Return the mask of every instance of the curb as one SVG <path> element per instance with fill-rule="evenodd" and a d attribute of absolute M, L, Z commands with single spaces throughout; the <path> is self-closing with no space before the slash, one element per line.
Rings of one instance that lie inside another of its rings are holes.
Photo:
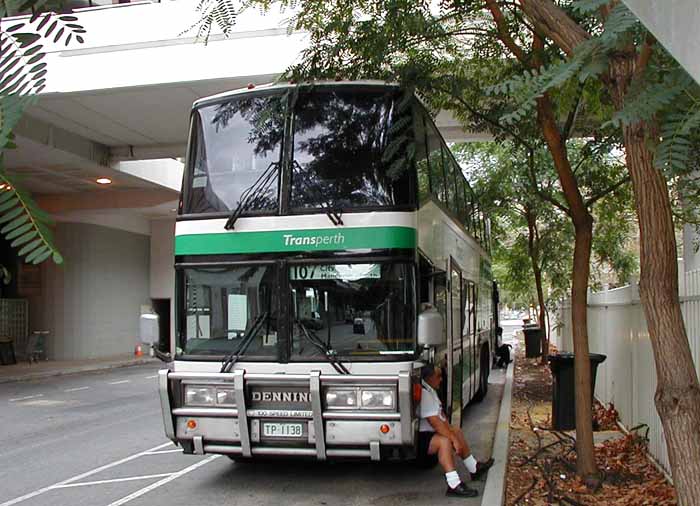
<path fill-rule="evenodd" d="M 481 501 L 482 506 L 500 506 L 504 504 L 505 494 L 505 480 L 508 460 L 509 440 L 509 433 L 511 417 L 512 393 L 512 388 L 515 363 L 515 358 L 507 370 L 506 379 L 495 435 L 493 452 L 492 456 L 495 462 L 488 474 Z"/>
<path fill-rule="evenodd" d="M 159 362 L 153 358 L 148 357 L 143 359 L 100 364 L 94 364 L 83 366 L 78 366 L 62 370 L 55 370 L 31 373 L 5 377 L 0 377 L 0 384 L 21 382 L 75 374 L 90 372 L 94 372 L 140 365 Z"/>

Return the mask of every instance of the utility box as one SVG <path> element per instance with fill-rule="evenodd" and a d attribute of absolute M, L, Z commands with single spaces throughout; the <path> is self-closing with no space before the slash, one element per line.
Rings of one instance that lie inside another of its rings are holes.
<path fill-rule="evenodd" d="M 155 314 L 141 314 L 139 321 L 139 341 L 146 344 L 159 344 L 159 317 Z"/>

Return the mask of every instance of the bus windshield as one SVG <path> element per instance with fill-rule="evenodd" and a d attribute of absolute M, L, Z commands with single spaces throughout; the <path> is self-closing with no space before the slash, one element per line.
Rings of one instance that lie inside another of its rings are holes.
<path fill-rule="evenodd" d="M 254 328 L 256 334 L 245 350 L 244 356 L 277 358 L 277 297 L 274 286 L 276 268 L 272 265 L 249 265 L 244 267 L 209 267 L 187 268 L 183 272 L 185 305 L 184 320 L 181 324 L 182 329 L 181 348 L 183 354 L 200 355 L 225 355 L 239 350 L 241 344 Z M 265 319 L 258 323 L 259 318 Z"/>
<path fill-rule="evenodd" d="M 194 114 L 183 204 L 185 214 L 228 213 L 237 208 L 245 191 L 253 186 L 268 169 L 279 170 L 245 210 L 248 214 L 277 214 L 280 210 L 280 195 L 285 194 L 283 214 L 323 208 L 339 210 L 393 206 L 411 206 L 416 203 L 411 181 L 413 164 L 411 152 L 413 141 L 412 101 L 396 87 L 378 86 L 305 86 L 254 94 L 234 95 L 221 102 L 198 107 Z M 280 182 L 287 182 L 281 189 Z"/>
<path fill-rule="evenodd" d="M 415 349 L 415 305 L 414 268 L 411 264 L 391 263 L 371 263 L 367 264 L 307 264 L 290 266 L 289 275 L 293 306 L 292 359 L 321 356 L 323 352 L 306 338 L 304 330 L 315 333 L 318 338 L 341 356 L 357 356 L 413 353 Z"/>
<path fill-rule="evenodd" d="M 399 112 L 400 93 L 395 89 L 378 91 L 336 87 L 300 91 L 294 110 L 292 187 L 291 192 L 291 209 L 304 209 L 326 207 L 344 209 L 359 207 L 397 206 L 411 203 L 408 180 L 409 173 L 407 164 L 402 164 L 399 155 L 408 147 L 411 124 L 411 108 Z"/>
<path fill-rule="evenodd" d="M 280 163 L 285 117 L 285 95 L 275 95 L 244 97 L 236 97 L 225 102 L 200 108 L 194 117 L 194 150 L 186 206 L 186 213 L 225 212 L 235 209 L 245 191 L 273 164 Z M 274 212 L 278 204 L 278 182 L 276 177 L 273 182 L 254 203 L 250 210 Z"/>

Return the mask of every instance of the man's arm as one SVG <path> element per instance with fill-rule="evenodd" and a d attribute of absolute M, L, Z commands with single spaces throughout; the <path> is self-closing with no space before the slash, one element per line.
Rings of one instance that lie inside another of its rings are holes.
<path fill-rule="evenodd" d="M 426 418 L 435 431 L 436 433 L 449 439 L 455 448 L 455 451 L 459 453 L 463 447 L 460 439 L 456 437 L 455 432 L 457 429 L 451 426 L 447 421 L 443 420 L 438 416 L 431 416 Z"/>

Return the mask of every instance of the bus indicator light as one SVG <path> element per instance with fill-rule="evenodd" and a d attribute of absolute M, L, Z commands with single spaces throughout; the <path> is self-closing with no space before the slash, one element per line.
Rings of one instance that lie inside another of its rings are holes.
<path fill-rule="evenodd" d="M 418 383 L 414 383 L 413 386 L 413 398 L 414 402 L 418 403 L 421 401 L 422 395 L 422 388 L 420 384 Z"/>
<path fill-rule="evenodd" d="M 196 420 L 191 419 L 187 421 L 187 427 L 192 430 L 196 429 L 197 425 L 197 424 Z"/>
<path fill-rule="evenodd" d="M 386 434 L 391 431 L 389 425 L 385 424 L 384 424 L 380 426 L 380 431 L 382 434 Z"/>

